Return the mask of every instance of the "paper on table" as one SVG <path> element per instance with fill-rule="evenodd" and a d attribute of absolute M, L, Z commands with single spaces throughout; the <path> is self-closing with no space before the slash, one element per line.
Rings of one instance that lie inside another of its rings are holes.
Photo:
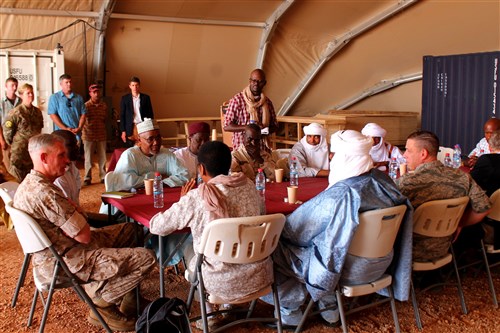
<path fill-rule="evenodd" d="M 127 198 L 135 195 L 133 194 L 135 193 L 116 191 L 112 191 L 110 192 L 106 192 L 102 193 L 102 197 L 118 199 Z"/>

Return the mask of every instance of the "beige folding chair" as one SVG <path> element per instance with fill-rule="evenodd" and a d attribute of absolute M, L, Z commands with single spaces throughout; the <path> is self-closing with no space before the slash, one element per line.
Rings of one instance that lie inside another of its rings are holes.
<path fill-rule="evenodd" d="M 204 287 L 202 265 L 204 259 L 208 258 L 226 263 L 243 265 L 253 263 L 269 257 L 273 252 L 278 244 L 281 232 L 285 223 L 285 216 L 281 214 L 221 219 L 215 220 L 205 226 L 200 245 L 201 253 L 197 255 L 196 273 L 197 281 L 192 283 L 187 303 L 187 308 L 189 312 L 196 288 L 198 289 L 200 302 L 201 314 L 205 332 L 209 332 L 207 316 L 218 315 L 220 312 L 207 313 L 204 300 L 214 304 L 227 304 L 228 302 L 217 295 L 209 294 Z M 230 303 L 237 304 L 251 302 L 246 318 L 234 321 L 216 329 L 212 332 L 218 332 L 239 324 L 247 322 L 277 322 L 278 332 L 282 331 L 281 318 L 279 308 L 279 300 L 276 285 L 272 284 L 242 299 Z M 275 311 L 276 318 L 250 318 L 259 297 L 269 294 L 271 291 L 274 297 Z"/>
<path fill-rule="evenodd" d="M 8 212 L 12 218 L 15 227 L 16 233 L 25 254 L 31 254 L 49 248 L 56 261 L 52 279 L 48 281 L 42 278 L 35 268 L 33 274 L 36 287 L 32 305 L 28 321 L 28 327 L 31 325 L 38 295 L 42 295 L 42 291 L 48 291 L 47 299 L 43 301 L 44 305 L 44 311 L 39 330 L 42 333 L 44 329 L 50 307 L 53 294 L 55 289 L 59 289 L 71 287 L 75 290 L 80 298 L 84 300 L 97 317 L 107 332 L 111 333 L 112 331 L 96 309 L 94 304 L 88 295 L 80 285 L 77 279 L 71 272 L 62 258 L 52 244 L 43 230 L 33 218 L 21 210 L 17 209 L 12 206 L 12 202 L 9 202 L 6 206 Z M 60 275 L 60 268 L 62 268 L 64 275 Z"/>
<path fill-rule="evenodd" d="M 18 296 L 20 289 L 24 284 L 26 274 L 29 267 L 30 262 L 31 258 L 31 254 L 26 254 L 24 258 L 17 284 L 12 298 L 11 307 L 15 307 L 16 305 Z M 0 184 L 0 195 L 6 207 L 9 202 L 12 202 L 15 193 L 19 185 L 20 184 L 16 182 L 8 181 Z"/>
<path fill-rule="evenodd" d="M 446 237 L 454 234 L 469 200 L 468 196 L 451 199 L 429 201 L 419 206 L 414 212 L 413 218 L 414 222 L 413 229 L 414 234 L 418 234 L 428 237 Z M 453 249 L 450 242 L 449 252 L 441 258 L 427 262 L 419 262 L 413 261 L 413 271 L 427 271 L 439 269 L 449 263 L 453 262 L 457 280 L 457 287 L 463 313 L 467 315 L 467 309 Z M 413 283 L 411 283 L 411 292 L 416 322 L 419 329 L 422 330 L 422 325 L 417 301 Z"/>
<path fill-rule="evenodd" d="M 354 235 L 348 250 L 348 253 L 355 256 L 367 258 L 381 258 L 386 256 L 392 251 L 398 231 L 406 210 L 406 205 L 400 205 L 398 206 L 364 212 L 359 215 L 359 225 Z M 347 327 L 346 316 L 373 306 L 379 305 L 390 301 L 396 332 L 400 332 L 400 328 L 392 288 L 392 276 L 386 273 L 376 280 L 361 284 L 345 284 L 339 283 L 336 289 L 336 294 L 343 332 L 348 332 Z M 354 297 L 366 295 L 374 293 L 384 288 L 388 288 L 389 296 L 380 300 L 372 303 L 345 311 L 344 306 L 343 297 Z M 315 302 L 311 299 L 295 332 L 297 333 L 301 331 L 307 317 L 333 308 L 333 306 L 324 308 L 314 312 L 310 312 Z"/>
<path fill-rule="evenodd" d="M 494 264 L 490 264 L 488 259 L 487 254 L 500 254 L 500 249 L 495 249 L 494 244 L 484 243 L 484 240 L 481 240 L 481 249 L 488 280 L 489 288 L 492 296 L 492 300 L 495 307 L 498 307 L 498 302 L 491 273 L 490 268 L 500 265 L 500 261 Z M 500 223 L 500 188 L 491 195 L 490 200 L 492 204 L 492 208 L 487 217 L 490 221 Z"/>

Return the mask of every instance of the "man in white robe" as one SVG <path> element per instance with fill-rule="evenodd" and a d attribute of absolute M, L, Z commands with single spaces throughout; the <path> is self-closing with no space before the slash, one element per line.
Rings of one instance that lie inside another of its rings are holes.
<path fill-rule="evenodd" d="M 200 179 L 197 171 L 198 161 L 197 156 L 200 148 L 202 144 L 209 141 L 210 127 L 207 123 L 203 122 L 196 122 L 188 125 L 188 134 L 189 142 L 188 147 L 182 148 L 175 151 L 174 153 L 177 158 L 182 161 L 184 165 L 187 169 L 189 173 L 189 179 L 195 178 L 198 184 Z"/>
<path fill-rule="evenodd" d="M 289 156 L 289 161 L 295 156 L 299 177 L 328 177 L 329 173 L 329 153 L 328 144 L 326 141 L 326 131 L 319 123 L 311 123 L 303 128 L 305 136 L 293 146 Z"/>
<path fill-rule="evenodd" d="M 404 160 L 404 158 L 401 152 L 398 147 L 394 146 L 384 140 L 387 133 L 387 131 L 376 123 L 367 123 L 361 132 L 363 135 L 371 137 L 373 140 L 373 146 L 370 151 L 370 154 L 374 162 L 374 166 L 378 168 L 382 171 L 386 171 L 391 158 L 395 158 L 399 161 Z"/>

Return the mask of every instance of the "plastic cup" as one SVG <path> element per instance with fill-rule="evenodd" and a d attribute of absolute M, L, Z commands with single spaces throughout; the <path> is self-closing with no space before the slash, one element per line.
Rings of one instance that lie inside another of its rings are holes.
<path fill-rule="evenodd" d="M 146 179 L 144 180 L 145 190 L 145 194 L 148 195 L 152 195 L 153 193 L 153 179 Z"/>
<path fill-rule="evenodd" d="M 407 164 L 405 163 L 400 163 L 400 176 L 404 176 L 402 175 L 406 174 L 407 170 Z"/>
<path fill-rule="evenodd" d="M 281 183 L 283 179 L 284 169 L 278 168 L 280 169 L 275 169 L 275 180 L 277 183 Z"/>
<path fill-rule="evenodd" d="M 297 193 L 298 187 L 296 186 L 288 186 L 287 189 L 288 198 L 288 202 L 291 204 L 295 204 L 297 200 Z"/>

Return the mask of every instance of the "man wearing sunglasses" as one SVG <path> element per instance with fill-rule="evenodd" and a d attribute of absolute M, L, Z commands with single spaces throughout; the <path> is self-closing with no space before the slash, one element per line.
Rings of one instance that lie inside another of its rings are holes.
<path fill-rule="evenodd" d="M 72 77 L 68 74 L 62 74 L 59 79 L 61 90 L 53 94 L 49 100 L 48 112 L 55 125 L 55 130 L 61 129 L 64 130 L 68 130 L 75 134 L 79 143 L 81 140 L 81 132 L 85 123 L 86 112 L 87 112 L 82 96 L 77 94 L 72 91 Z"/>

